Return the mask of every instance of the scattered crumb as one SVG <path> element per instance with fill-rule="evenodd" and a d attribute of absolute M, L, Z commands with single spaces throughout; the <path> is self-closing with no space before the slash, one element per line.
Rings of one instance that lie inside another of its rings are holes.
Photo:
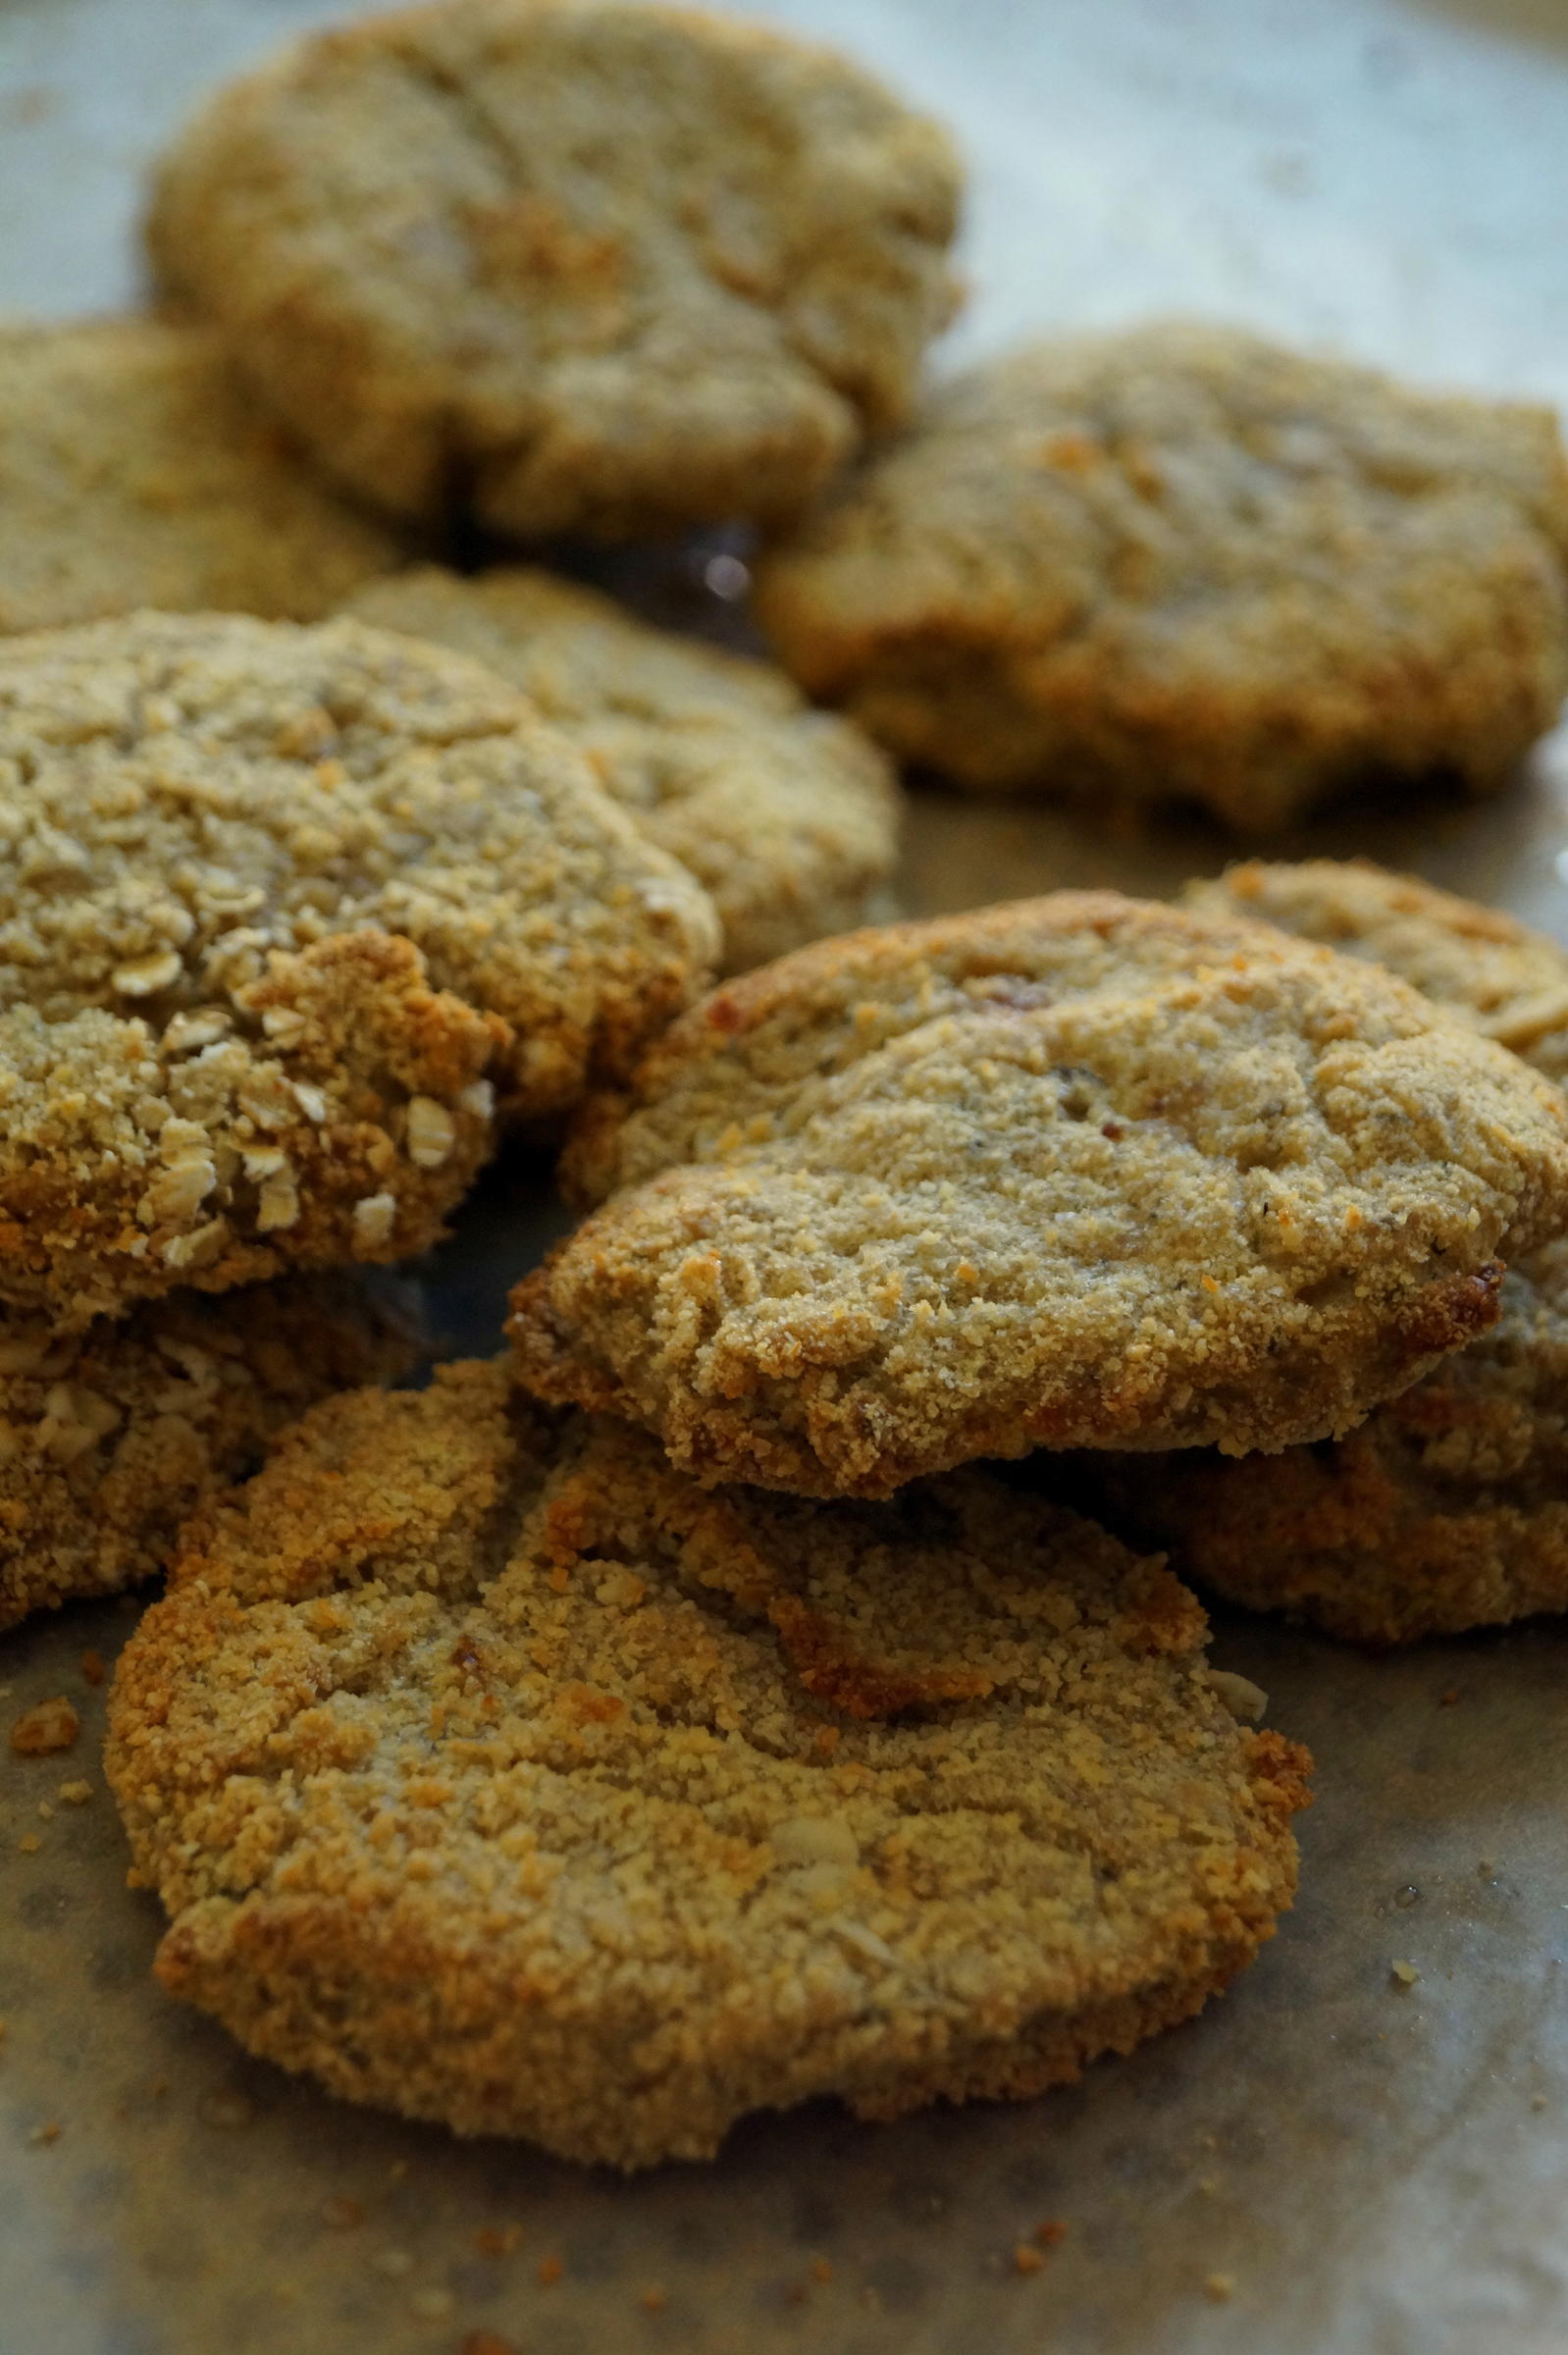
<path fill-rule="evenodd" d="M 198 2105 L 198 2115 L 204 2123 L 228 2129 L 238 2129 L 250 2123 L 254 2116 L 253 2105 L 241 2094 L 221 2092 L 205 2096 Z"/>
<path fill-rule="evenodd" d="M 105 1664 L 100 1654 L 94 1649 L 83 1650 L 80 1659 L 80 1672 L 85 1682 L 94 1687 L 104 1684 L 106 1673 Z"/>
<path fill-rule="evenodd" d="M 170 2089 L 170 2079 L 166 2076 L 159 2076 L 150 2082 L 147 2089 L 148 2096 L 155 2099 L 165 2097 Z"/>
<path fill-rule="evenodd" d="M 72 1806 L 82 1806 L 91 1799 L 93 1787 L 85 1778 L 61 1783 L 57 1794 L 61 1801 Z"/>
<path fill-rule="evenodd" d="M 46 1800 L 40 1800 L 37 1804 L 37 1813 L 42 1820 L 49 1821 L 53 1819 L 54 1811 L 53 1804 Z"/>
<path fill-rule="evenodd" d="M 1220 2188 L 1219 2178 L 1212 2175 L 1208 2175 L 1198 2178 L 1197 2187 L 1199 2191 L 1207 2195 L 1217 2194 Z"/>
<path fill-rule="evenodd" d="M 559 2281 L 565 2271 L 563 2261 L 557 2256 L 551 2255 L 543 2259 L 538 2269 L 538 2279 L 541 2286 L 550 2286 Z"/>
<path fill-rule="evenodd" d="M 409 2310 L 416 2319 L 427 2321 L 437 2321 L 444 2319 L 454 2311 L 457 2302 L 452 2292 L 444 2287 L 432 2285 L 415 2290 L 409 2297 Z"/>
<path fill-rule="evenodd" d="M 809 2270 L 812 2279 L 822 2284 L 826 2284 L 833 2279 L 833 2267 L 831 2261 L 822 2256 L 811 2260 Z"/>
<path fill-rule="evenodd" d="M 466 2334 L 458 2350 L 458 2355 L 520 2355 L 513 2343 L 487 2329 L 479 2329 Z"/>
<path fill-rule="evenodd" d="M 387 2247 L 375 2253 L 369 2261 L 375 2270 L 391 2278 L 402 2278 L 412 2272 L 415 2260 L 407 2250 L 397 2247 Z"/>
<path fill-rule="evenodd" d="M 1420 1972 L 1409 1961 L 1395 1961 L 1390 1965 L 1391 1977 L 1402 1987 L 1410 1987 L 1417 1983 L 1421 1976 Z"/>
<path fill-rule="evenodd" d="M 514 2222 L 503 2225 L 482 2227 L 473 2233 L 473 2246 L 480 2255 L 498 2261 L 511 2256 L 520 2245 L 523 2237 L 521 2226 Z"/>
<path fill-rule="evenodd" d="M 1238 1673 L 1210 1668 L 1207 1682 L 1233 1717 L 1243 1722 L 1260 1723 L 1268 1704 L 1268 1697 L 1265 1691 L 1253 1681 Z"/>
<path fill-rule="evenodd" d="M 1547 2097 L 1543 2094 L 1538 2093 L 1532 2097 L 1531 2106 L 1534 2111 L 1544 2111 L 1547 2106 Z M 3 2029 L 3 2023 L 0 2023 L 0 2029 Z"/>
<path fill-rule="evenodd" d="M 1461 1700 L 1461 1694 L 1458 1688 L 1451 1687 L 1442 1691 L 1437 1698 L 1438 1705 L 1446 1707 L 1454 1705 Z"/>
<path fill-rule="evenodd" d="M 31 1855 L 39 1852 L 42 1845 L 40 1837 L 36 1834 L 28 1833 L 22 1836 L 18 1844 L 21 1853 Z"/>
<path fill-rule="evenodd" d="M 408 2172 L 408 2162 L 404 2159 L 398 2159 L 391 2163 L 389 2170 L 389 2179 L 394 2182 L 398 2182 L 404 2179 Z"/>
<path fill-rule="evenodd" d="M 1019 2243 L 1013 2251 L 1013 2263 L 1015 2271 L 1021 2275 L 1032 2275 L 1044 2270 L 1045 2260 L 1042 2250 L 1028 2243 Z"/>
<path fill-rule="evenodd" d="M 810 2293 L 809 2283 L 797 2279 L 787 2284 L 783 2293 L 784 2303 L 791 2308 L 803 2306 L 807 2303 Z"/>
<path fill-rule="evenodd" d="M 363 2204 L 352 2198 L 339 2195 L 329 2199 L 321 2211 L 323 2223 L 336 2229 L 350 2229 L 364 2224 L 367 2212 Z"/>
<path fill-rule="evenodd" d="M 1209 2297 L 1216 2303 L 1228 2302 L 1233 2297 L 1236 2286 L 1235 2276 L 1229 2273 L 1217 2271 L 1206 2276 L 1204 2286 Z"/>
<path fill-rule="evenodd" d="M 661 2312 L 667 2303 L 667 2294 L 663 2287 L 655 2284 L 645 2288 L 640 2294 L 639 2305 L 649 2312 Z"/>
<path fill-rule="evenodd" d="M 15 1721 L 11 1729 L 10 1744 L 14 1753 L 23 1755 L 50 1754 L 70 1748 L 76 1742 L 80 1722 L 78 1712 L 66 1696 L 57 1696 L 38 1703 Z"/>
<path fill-rule="evenodd" d="M 8 2034 L 9 2022 L 4 2018 L 0 2016 L 0 2046 L 4 2045 Z"/>
<path fill-rule="evenodd" d="M 1033 2238 L 1036 2243 L 1045 2248 L 1056 2248 L 1067 2237 L 1068 2226 L 1065 2221 L 1051 2219 L 1043 2221 L 1034 2227 Z"/>
<path fill-rule="evenodd" d="M 1493 1860 L 1487 1858 L 1478 1860 L 1477 1868 L 1478 1876 L 1489 1880 L 1494 1875 L 1496 1868 Z"/>
<path fill-rule="evenodd" d="M 51 2122 L 40 2126 L 30 2132 L 27 2138 L 28 2146 L 37 2147 L 52 2145 L 62 2137 L 63 2126 L 57 2122 Z"/>

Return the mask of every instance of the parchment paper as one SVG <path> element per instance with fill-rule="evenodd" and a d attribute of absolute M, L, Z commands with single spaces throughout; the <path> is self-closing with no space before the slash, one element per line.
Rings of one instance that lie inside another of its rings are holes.
<path fill-rule="evenodd" d="M 0 2355 L 454 2355 L 479 2330 L 478 2355 L 1557 2355 L 1568 2342 L 1568 1625 L 1547 1623 L 1378 1661 L 1237 1615 L 1220 1615 L 1214 1656 L 1270 1690 L 1269 1720 L 1318 1752 L 1318 1805 L 1302 1825 L 1303 1896 L 1252 1972 L 1199 2021 L 1036 2104 L 934 2113 L 886 2128 L 855 2126 L 829 2107 L 742 2127 L 718 2163 L 623 2182 L 501 2144 L 469 2145 L 339 2105 L 240 2056 L 217 2028 L 164 1999 L 149 1976 L 158 1909 L 124 1887 L 126 1854 L 96 1759 L 104 1692 L 82 1678 L 84 1649 L 111 1657 L 137 1615 L 134 1599 L 38 1623 L 0 1643 L 0 1727 L 38 1698 L 69 1692 L 85 1720 L 71 1753 L 0 1767 Z M 849 42 L 957 123 L 974 163 L 973 305 L 955 349 L 979 350 L 1051 324 L 1199 307 L 1355 349 L 1415 373 L 1568 400 L 1568 5 L 1420 6 L 1366 0 L 800 0 L 774 15 Z M 0 0 L 0 302 L 63 314 L 127 298 L 139 166 L 195 92 L 295 25 L 342 11 L 287 0 Z M 1159 891 L 1223 864 L 1228 845 L 1196 824 L 1116 840 L 1060 814 L 919 796 L 913 817 L 906 896 L 932 910 L 1085 879 Z M 1290 846 L 1372 851 L 1567 931 L 1568 753 L 1557 747 L 1505 803 L 1362 814 Z M 542 1171 L 514 1160 L 490 1176 L 432 1273 L 438 1316 L 457 1347 L 494 1347 L 503 1290 L 562 1223 Z M 719 627 L 680 558 L 639 577 L 657 608 Z M 1068 2229 L 1034 2272 L 1013 2254 L 1053 2219 Z M 93 1795 L 72 1806 L 58 1786 L 84 1776 Z"/>

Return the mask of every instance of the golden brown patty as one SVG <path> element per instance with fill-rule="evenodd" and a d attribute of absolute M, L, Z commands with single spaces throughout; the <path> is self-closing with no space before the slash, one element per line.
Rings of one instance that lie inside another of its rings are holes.
<path fill-rule="evenodd" d="M 1038 1445 L 1279 1447 L 1343 1431 L 1493 1318 L 1498 1254 L 1546 1238 L 1568 1223 L 1568 1114 L 1556 1089 L 1377 968 L 1252 925 L 1100 894 L 1063 895 L 818 944 L 727 986 L 692 1010 L 648 1053 L 630 1090 L 589 1104 L 566 1164 L 579 1195 L 604 1204 L 513 1297 L 520 1376 L 542 1397 L 622 1414 L 657 1432 L 674 1459 L 704 1478 L 741 1478 L 810 1493 L 884 1494 L 916 1475 Z"/>
<path fill-rule="evenodd" d="M 529 536 L 581 527 L 613 534 L 727 516 L 795 513 L 864 436 L 901 419 L 923 343 L 948 318 L 959 170 L 947 135 L 838 55 L 716 16 L 601 0 L 447 0 L 309 36 L 205 104 L 162 163 L 148 228 L 156 266 L 220 323 L 237 364 L 341 480 L 395 513 L 432 515 L 455 496 L 502 530 Z"/>
<path fill-rule="evenodd" d="M 1249 1960 L 1291 1896 L 1304 1753 L 1235 1724 L 1205 1669 L 1203 1614 L 1158 1563 L 1136 1560 L 1091 1524 L 972 1472 L 885 1506 L 823 1506 L 695 1487 L 625 1427 L 546 1420 L 512 1397 L 497 1367 L 445 1368 L 431 1392 L 340 1398 L 306 1417 L 252 1485 L 205 1511 L 119 1666 L 107 1761 L 137 1861 L 172 1915 L 157 1965 L 167 1987 L 215 2014 L 251 2049 L 353 2098 L 628 2168 L 709 2154 L 741 2114 L 835 2092 L 862 2115 L 887 2116 L 935 2098 L 1030 2094 L 1195 2010 Z"/>
<path fill-rule="evenodd" d="M 1352 1640 L 1384 1646 L 1568 1608 L 1568 1245 L 1559 1242 L 1528 1257 L 1505 1278 L 1496 1327 L 1335 1442 L 1233 1461 L 1200 1451 L 1164 1458 L 1096 1459 L 1095 1478 L 1118 1515 L 1145 1539 L 1175 1547 L 1181 1569 L 1220 1594 L 1256 1608 L 1279 1610 Z"/>
<path fill-rule="evenodd" d="M 72 624 L 146 606 L 174 610 L 222 609 L 305 621 L 325 616 L 363 581 L 398 560 L 394 541 L 321 486 L 236 386 L 215 334 L 197 325 L 131 317 L 58 325 L 0 325 L 0 632 Z"/>
<path fill-rule="evenodd" d="M 1556 716 L 1568 683 L 1568 465 L 1549 410 L 1419 393 L 1364 369 L 1296 354 L 1235 330 L 1176 322 L 1029 347 L 937 390 L 916 425 L 811 513 L 758 573 L 758 612 L 786 663 L 815 697 L 841 706 L 891 748 L 979 789 L 1062 791 L 1128 803 L 1191 800 L 1243 830 L 1275 830 L 1327 799 L 1378 778 L 1446 776 L 1494 790 Z"/>
<path fill-rule="evenodd" d="M 219 1300 L 179 1292 L 121 1321 L 102 1320 L 73 1335 L 12 1318 L 0 1326 L 0 1629 L 73 1596 L 113 1593 L 162 1569 L 180 1524 L 200 1500 L 251 1469 L 269 1439 L 314 1402 L 336 1391 L 406 1374 L 419 1356 L 412 1288 L 342 1276 L 298 1278 L 248 1288 Z"/>
<path fill-rule="evenodd" d="M 640 623 L 605 598 L 533 568 L 498 568 L 468 580 L 437 567 L 423 567 L 370 585 L 345 609 L 376 625 L 404 631 L 470 655 L 515 686 L 583 752 L 604 791 L 629 811 L 642 831 L 695 873 L 714 901 L 723 929 L 720 970 L 736 973 L 811 940 L 866 921 L 896 864 L 900 800 L 885 758 L 849 724 L 810 707 L 782 672 Z"/>

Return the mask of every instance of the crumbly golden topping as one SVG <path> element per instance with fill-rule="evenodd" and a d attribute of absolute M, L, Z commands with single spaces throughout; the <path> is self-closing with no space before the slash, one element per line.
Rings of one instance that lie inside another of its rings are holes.
<path fill-rule="evenodd" d="M 449 0 L 313 34 L 206 103 L 161 163 L 148 229 L 156 266 L 220 323 L 237 363 L 340 478 L 393 511 L 428 515 L 464 497 L 496 527 L 526 537 L 580 527 L 622 533 L 698 520 L 798 512 L 863 436 L 902 417 L 922 345 L 948 318 L 959 170 L 947 135 L 839 55 L 714 15 L 605 0 Z"/>
<path fill-rule="evenodd" d="M 1239 1727 L 1207 1678 L 1202 1613 L 1158 1562 L 1137 1560 L 1080 1519 L 972 1472 L 884 1506 L 818 1506 L 693 1487 L 637 1432 L 536 1415 L 492 1366 L 460 1365 L 422 1394 L 360 1393 L 311 1412 L 248 1488 L 204 1509 L 187 1532 L 167 1598 L 145 1616 L 118 1670 L 108 1763 L 138 1861 L 173 1915 L 158 1966 L 169 1987 L 216 2013 L 250 2047 L 352 2096 L 627 2167 L 710 2152 L 736 2116 L 832 2091 L 873 2116 L 935 2097 L 1029 2092 L 1192 2010 L 1247 1961 L 1289 1897 L 1304 1753 Z"/>
<path fill-rule="evenodd" d="M 62 324 L 0 324 L 0 632 L 68 625 L 147 606 L 170 610 L 231 610 L 307 622 L 329 614 L 360 582 L 397 562 L 397 545 L 379 525 L 353 511 L 313 477 L 270 418 L 258 415 L 234 379 L 216 336 L 204 326 L 161 319 L 127 317 Z"/>
<path fill-rule="evenodd" d="M 73 1596 L 116 1592 L 161 1570 L 181 1523 L 204 1496 L 252 1469 L 269 1438 L 322 1396 L 409 1372 L 419 1355 L 411 1287 L 341 1277 L 301 1277 L 244 1289 L 220 1301 L 180 1292 L 120 1321 L 101 1320 L 77 1334 L 12 1317 L 0 1324 L 0 1630 Z"/>
<path fill-rule="evenodd" d="M 719 969 L 736 973 L 810 941 L 864 922 L 891 874 L 897 852 L 899 798 L 887 761 L 857 729 L 810 706 L 781 671 L 646 625 L 597 594 L 534 568 L 500 567 L 470 579 L 426 566 L 369 586 L 345 609 L 378 626 L 398 629 L 468 654 L 516 687 L 583 752 L 604 791 L 631 813 L 642 831 L 690 869 L 711 895 L 724 931 Z"/>
<path fill-rule="evenodd" d="M 1255 916 L 1290 933 L 1379 964 L 1560 1083 L 1568 1078 L 1568 951 L 1512 916 L 1367 861 L 1311 860 L 1294 863 L 1242 862 L 1217 879 L 1191 883 L 1182 895 L 1185 905 L 1215 914 Z"/>
<path fill-rule="evenodd" d="M 758 614 L 794 674 L 895 750 L 980 789 L 1047 789 L 1134 804 L 1174 799 L 1197 802 L 1243 830 L 1269 831 L 1375 777 L 1456 777 L 1479 791 L 1503 785 L 1530 742 L 1553 725 L 1568 684 L 1568 462 L 1550 410 L 1417 392 L 1368 370 L 1294 353 L 1234 329 L 1173 322 L 1030 346 L 937 389 L 916 425 L 824 501 L 758 571 Z"/>
<path fill-rule="evenodd" d="M 580 1194 L 606 1202 L 513 1297 L 520 1375 L 541 1395 L 626 1415 L 653 1428 L 688 1469 L 813 1493 L 883 1494 L 916 1474 L 1037 1445 L 1278 1447 L 1342 1431 L 1495 1315 L 1496 1253 L 1550 1236 L 1568 1221 L 1568 1113 L 1554 1088 L 1376 968 L 1249 925 L 1098 893 L 1064 895 L 819 944 L 713 993 L 649 1052 L 632 1089 L 587 1108 L 566 1166 Z"/>

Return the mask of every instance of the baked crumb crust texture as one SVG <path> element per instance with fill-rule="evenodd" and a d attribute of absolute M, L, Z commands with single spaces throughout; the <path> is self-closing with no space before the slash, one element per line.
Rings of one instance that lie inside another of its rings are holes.
<path fill-rule="evenodd" d="M 70 625 L 141 607 L 235 610 L 298 622 L 323 618 L 365 579 L 398 562 L 397 544 L 382 526 L 348 506 L 311 474 L 270 417 L 255 414 L 210 328 L 161 319 L 125 317 L 65 324 L 0 323 L 0 632 Z"/>
<path fill-rule="evenodd" d="M 72 1596 L 114 1593 L 164 1568 L 181 1523 L 203 1497 L 253 1470 L 270 1438 L 323 1396 L 410 1373 L 420 1353 L 413 1287 L 330 1274 L 294 1278 L 242 1290 L 218 1301 L 186 1291 L 73 1335 L 12 1318 L 0 1327 L 0 1631 Z"/>
<path fill-rule="evenodd" d="M 251 2049 L 356 2098 L 627 2168 L 710 2153 L 739 2115 L 834 2091 L 862 2116 L 886 2117 L 934 2098 L 1031 2093 L 1194 2011 L 1247 1962 L 1290 1898 L 1305 1753 L 1235 1724 L 1204 1667 L 1204 1617 L 1171 1575 L 1073 1516 L 971 1472 L 887 1506 L 831 1506 L 697 1489 L 635 1431 L 538 1417 L 493 1365 L 443 1368 L 430 1392 L 340 1397 L 304 1419 L 250 1487 L 206 1509 L 120 1662 L 107 1762 L 143 1876 L 173 1916 L 157 1964 L 167 1987 L 215 2014 Z"/>
<path fill-rule="evenodd" d="M 1293 934 L 1383 966 L 1561 1084 L 1568 1079 L 1568 951 L 1506 914 L 1366 861 L 1311 860 L 1293 863 L 1243 862 L 1214 880 L 1191 882 L 1182 895 L 1185 905 L 1216 915 L 1253 916 Z"/>
<path fill-rule="evenodd" d="M 603 790 L 629 811 L 642 831 L 691 870 L 712 897 L 722 926 L 721 972 L 737 973 L 814 939 L 866 921 L 891 875 L 897 856 L 900 797 L 886 758 L 857 728 L 808 706 L 788 678 L 772 667 L 650 627 L 600 595 L 533 568 L 500 567 L 469 580 L 430 565 L 369 585 L 345 609 L 374 625 L 405 631 L 478 659 L 524 694 L 586 757 Z"/>
<path fill-rule="evenodd" d="M 468 500 L 493 527 L 529 537 L 575 528 L 618 535 L 705 519 L 783 516 L 803 507 L 863 438 L 902 420 L 921 350 L 956 299 L 946 252 L 955 228 L 960 174 L 947 134 L 842 57 L 720 16 L 608 0 L 461 0 L 461 5 L 412 8 L 308 37 L 207 102 L 162 161 L 147 229 L 156 267 L 218 323 L 239 367 L 340 479 L 394 513 L 427 517 Z"/>
<path fill-rule="evenodd" d="M 936 390 L 913 430 L 834 493 L 758 571 L 758 610 L 782 658 L 813 696 L 840 706 L 893 749 L 978 790 L 1046 789 L 1131 803 L 1189 800 L 1242 830 L 1278 830 L 1322 802 L 1381 778 L 1450 777 L 1481 793 L 1502 787 L 1533 741 L 1554 724 L 1568 685 L 1568 462 L 1550 410 L 1418 392 L 1365 369 L 1294 353 L 1233 329 L 1176 322 L 1031 346 Z"/>
<path fill-rule="evenodd" d="M 1504 1278 L 1497 1325 L 1333 1444 L 1230 1461 L 1200 1450 L 1161 1459 L 1107 1459 L 1097 1472 L 1097 1491 L 1143 1541 L 1171 1545 L 1181 1570 L 1215 1592 L 1252 1608 L 1279 1611 L 1358 1643 L 1385 1646 L 1568 1609 L 1568 1244 L 1559 1241 L 1528 1257 Z"/>
<path fill-rule="evenodd" d="M 714 992 L 651 1048 L 629 1092 L 601 1095 L 581 1116 L 565 1168 L 579 1198 L 603 1203 L 513 1295 L 512 1333 L 519 1376 L 538 1395 L 641 1421 L 697 1476 L 817 1493 L 886 1494 L 913 1476 L 1037 1446 L 1277 1448 L 1341 1432 L 1494 1319 L 1498 1257 L 1555 1235 L 1568 1218 L 1568 1113 L 1556 1088 L 1375 968 L 1253 925 L 1091 892 L 820 943 Z"/>
<path fill-rule="evenodd" d="M 181 1282 L 215 1288 L 305 1265 L 410 1256 L 431 1242 L 494 1140 L 493 1111 L 557 1115 L 598 1071 L 624 1070 L 639 1044 L 693 993 L 717 944 L 706 895 L 601 795 L 581 759 L 499 682 L 460 657 L 342 620 L 309 630 L 235 617 L 141 615 L 0 645 L 0 1069 L 9 1119 L 0 1154 L 0 1292 L 17 1303 L 84 1319 Z"/>

